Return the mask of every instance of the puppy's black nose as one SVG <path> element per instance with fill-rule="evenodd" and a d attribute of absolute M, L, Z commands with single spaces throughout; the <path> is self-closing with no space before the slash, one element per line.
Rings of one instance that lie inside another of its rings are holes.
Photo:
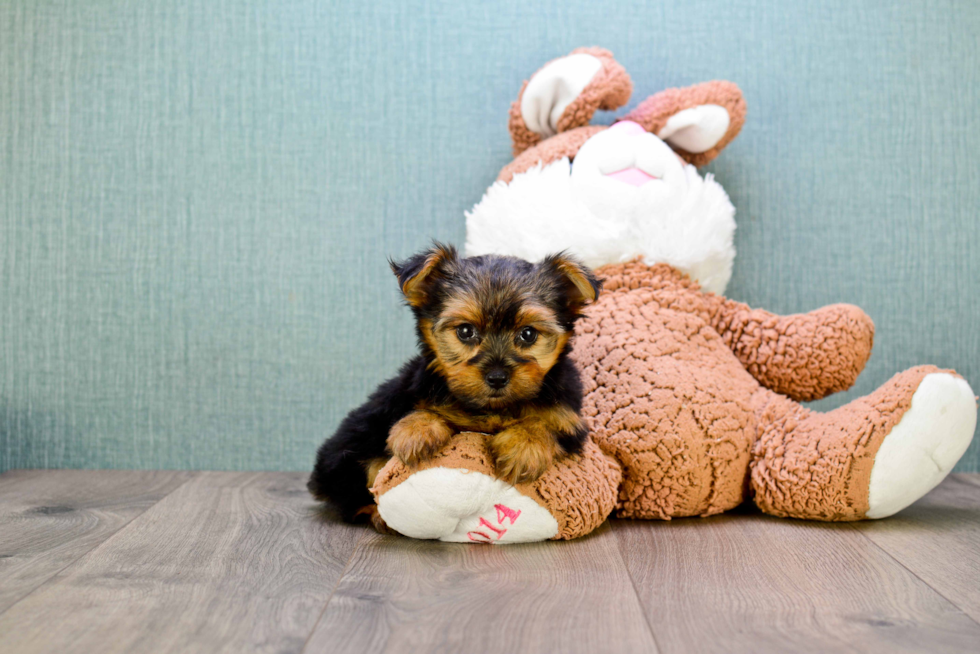
<path fill-rule="evenodd" d="M 498 390 L 506 386 L 509 381 L 510 374 L 506 370 L 499 368 L 495 368 L 486 373 L 485 378 L 487 385 L 494 389 Z"/>

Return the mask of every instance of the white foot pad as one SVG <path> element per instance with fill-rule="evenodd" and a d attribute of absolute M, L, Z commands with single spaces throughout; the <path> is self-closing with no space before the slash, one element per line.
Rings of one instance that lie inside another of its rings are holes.
<path fill-rule="evenodd" d="M 388 526 L 402 534 L 416 539 L 435 539 L 451 542 L 506 544 L 546 540 L 555 536 L 560 527 L 549 511 L 505 482 L 479 472 L 441 467 L 436 467 L 417 472 L 378 498 L 378 511 Z"/>
<path fill-rule="evenodd" d="M 900 421 L 885 438 L 876 456 L 870 477 L 868 518 L 882 518 L 890 516 L 907 507 L 938 485 L 952 469 L 971 443 L 977 420 L 977 406 L 973 391 L 965 380 L 946 373 L 934 373 L 926 376 L 913 395 L 911 405 Z"/>

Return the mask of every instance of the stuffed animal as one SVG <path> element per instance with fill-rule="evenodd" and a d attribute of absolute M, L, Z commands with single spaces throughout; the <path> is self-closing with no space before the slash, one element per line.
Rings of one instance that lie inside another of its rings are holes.
<path fill-rule="evenodd" d="M 379 473 L 373 491 L 386 524 L 406 536 L 468 542 L 503 543 L 582 536 L 598 526 L 611 511 L 625 519 L 715 515 L 750 499 L 764 512 L 779 516 L 830 521 L 884 518 L 904 508 L 936 486 L 951 470 L 971 442 L 977 421 L 977 399 L 967 382 L 953 371 L 923 365 L 898 374 L 874 392 L 824 414 L 800 405 L 852 386 L 871 353 L 874 325 L 859 307 L 841 304 L 783 317 L 723 297 L 733 258 L 734 209 L 720 184 L 695 170 L 711 160 L 736 136 L 745 118 L 745 102 L 734 83 L 719 81 L 663 91 L 648 98 L 611 127 L 588 125 L 596 109 L 613 110 L 628 102 L 633 87 L 629 77 L 608 51 L 586 47 L 547 64 L 526 82 L 509 115 L 515 157 L 467 217 L 467 254 L 505 253 L 532 260 L 563 247 L 595 267 L 604 284 L 603 293 L 578 324 L 571 354 L 583 372 L 586 394 L 583 410 L 594 442 L 580 455 L 560 460 L 534 484 L 511 486 L 495 477 L 484 434 L 459 434 L 442 453 L 416 470 L 392 460 Z"/>

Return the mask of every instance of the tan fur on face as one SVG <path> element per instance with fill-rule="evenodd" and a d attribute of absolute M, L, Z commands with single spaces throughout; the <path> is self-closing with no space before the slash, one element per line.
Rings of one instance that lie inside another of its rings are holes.
<path fill-rule="evenodd" d="M 510 386 L 514 395 L 518 397 L 530 397 L 536 394 L 548 372 L 554 365 L 568 341 L 569 336 L 566 332 L 552 333 L 541 332 L 535 344 L 523 351 L 523 355 L 532 360 L 514 369 Z"/>
<path fill-rule="evenodd" d="M 452 296 L 446 300 L 440 313 L 440 327 L 454 328 L 461 324 L 470 323 L 482 330 L 486 327 L 483 310 L 476 298 L 466 294 L 461 293 Z"/>
<path fill-rule="evenodd" d="M 538 337 L 534 344 L 529 347 L 518 348 L 521 355 L 531 360 L 516 367 L 513 372 L 511 386 L 513 394 L 518 397 L 530 397 L 537 393 L 545 376 L 555 364 L 568 341 L 570 335 L 561 328 L 553 311 L 540 305 L 527 305 L 518 312 L 516 334 L 526 327 L 534 327 L 538 332 Z"/>
<path fill-rule="evenodd" d="M 465 343 L 459 340 L 454 330 L 462 324 L 472 324 L 480 334 L 485 333 L 487 322 L 476 299 L 467 295 L 459 295 L 448 300 L 436 322 L 423 319 L 420 324 L 424 340 L 435 355 L 432 366 L 443 375 L 453 393 L 468 399 L 471 403 L 496 409 L 536 395 L 546 374 L 553 367 L 568 341 L 570 335 L 561 328 L 553 311 L 547 307 L 537 304 L 527 304 L 518 311 L 514 329 L 507 333 L 512 359 L 528 359 L 511 367 L 512 379 L 504 394 L 494 398 L 484 381 L 483 370 L 470 362 L 488 346 L 487 338 L 478 343 Z M 518 333 L 527 326 L 535 328 L 539 335 L 534 344 L 527 346 L 517 344 Z"/>
<path fill-rule="evenodd" d="M 423 338 L 434 354 L 434 359 L 430 365 L 443 376 L 452 392 L 457 395 L 469 398 L 481 398 L 488 393 L 482 371 L 477 367 L 468 363 L 479 351 L 479 347 L 461 342 L 455 332 L 456 328 L 465 323 L 475 324 L 469 314 L 464 314 L 458 311 L 448 314 L 444 312 L 435 325 L 426 320 L 421 321 Z"/>
<path fill-rule="evenodd" d="M 443 370 L 447 372 L 456 368 L 477 354 L 479 350 L 479 345 L 461 342 L 454 331 L 463 324 L 473 324 L 479 333 L 485 330 L 485 322 L 479 306 L 474 298 L 466 296 L 452 298 L 445 303 L 435 323 L 426 320 L 422 321 L 423 331 L 428 335 L 426 341 L 438 360 Z"/>

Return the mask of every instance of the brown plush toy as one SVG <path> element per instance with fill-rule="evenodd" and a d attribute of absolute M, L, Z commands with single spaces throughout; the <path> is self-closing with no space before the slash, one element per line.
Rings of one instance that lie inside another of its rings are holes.
<path fill-rule="evenodd" d="M 587 125 L 596 109 L 615 109 L 628 101 L 633 86 L 625 71 L 605 49 L 585 48 L 547 64 L 526 83 L 511 110 L 510 125 L 516 157 L 467 217 L 467 254 L 500 253 L 536 260 L 552 250 L 567 249 L 593 265 L 604 282 L 603 294 L 577 326 L 572 355 L 581 368 L 587 391 L 583 411 L 595 440 L 582 455 L 562 459 L 534 483 L 513 487 L 495 477 L 484 434 L 460 434 L 435 459 L 412 471 L 394 459 L 379 473 L 373 491 L 386 524 L 408 536 L 456 541 L 503 543 L 581 536 L 595 528 L 612 511 L 621 518 L 664 518 L 714 515 L 751 499 L 767 514 L 817 520 L 853 520 L 891 516 L 932 489 L 949 473 L 973 439 L 977 416 L 976 397 L 967 382 L 953 371 L 923 365 L 897 374 L 876 391 L 826 414 L 799 405 L 851 387 L 871 353 L 874 325 L 856 306 L 840 304 L 797 315 L 780 316 L 724 298 L 733 256 L 734 209 L 723 189 L 709 175 L 702 178 L 694 167 L 708 163 L 737 135 L 746 114 L 741 92 L 731 82 L 713 82 L 654 94 L 612 127 Z"/>

